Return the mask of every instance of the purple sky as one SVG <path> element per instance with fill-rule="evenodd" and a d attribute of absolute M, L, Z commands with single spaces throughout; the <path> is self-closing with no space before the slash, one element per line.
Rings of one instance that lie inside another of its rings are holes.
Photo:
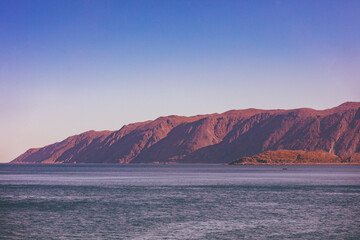
<path fill-rule="evenodd" d="M 0 162 L 8 162 L 31 147 L 40 147 L 88 130 L 116 130 L 129 123 L 147 120 L 167 115 L 192 115 L 247 108 L 290 108 L 307 107 L 322 109 L 336 106 L 346 101 L 360 101 L 360 1 L 209 1 L 65 1 L 37 1 L 1 0 L 0 8 Z"/>

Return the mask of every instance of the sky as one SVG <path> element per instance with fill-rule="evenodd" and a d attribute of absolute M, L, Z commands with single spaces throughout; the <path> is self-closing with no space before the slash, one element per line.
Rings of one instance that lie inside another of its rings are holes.
<path fill-rule="evenodd" d="M 347 101 L 360 101 L 360 0 L 317 1 L 303 0 L 256 0 L 217 1 L 185 0 L 104 1 L 55 0 L 51 1 L 19 0 L 0 0 L 0 162 L 9 162 L 29 148 L 40 147 L 62 140 L 69 136 L 90 130 L 116 130 L 129 123 L 155 119 L 160 116 L 173 115 L 192 115 L 223 112 L 234 109 L 258 108 L 265 109 L 281 108 L 286 109 L 305 107 L 320 109 L 331 108 Z"/>

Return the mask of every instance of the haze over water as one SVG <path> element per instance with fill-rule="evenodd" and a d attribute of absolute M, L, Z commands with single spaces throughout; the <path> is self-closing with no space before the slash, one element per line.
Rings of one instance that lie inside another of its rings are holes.
<path fill-rule="evenodd" d="M 360 166 L 290 166 L 286 171 L 279 166 L 236 166 L 202 165 L 153 166 L 143 165 L 105 165 L 0 165 L 0 238 L 9 239 L 180 239 L 360 239 Z"/>

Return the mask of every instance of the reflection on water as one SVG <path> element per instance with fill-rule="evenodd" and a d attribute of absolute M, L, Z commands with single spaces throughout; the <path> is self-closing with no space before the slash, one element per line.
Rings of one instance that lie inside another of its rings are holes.
<path fill-rule="evenodd" d="M 173 239 L 354 239 L 360 239 L 360 166 L 288 166 L 287 172 L 278 166 L 226 166 L 214 165 L 140 166 L 58 165 L 0 165 L 0 238 L 13 239 Z"/>

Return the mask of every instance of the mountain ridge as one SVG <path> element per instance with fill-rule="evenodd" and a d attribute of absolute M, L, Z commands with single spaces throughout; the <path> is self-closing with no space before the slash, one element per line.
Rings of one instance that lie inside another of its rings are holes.
<path fill-rule="evenodd" d="M 239 110 L 231 110 L 226 112 L 200 115 L 186 117 L 173 115 L 159 118 L 152 120 L 125 125 L 117 131 L 89 131 L 69 137 L 62 141 L 39 148 L 30 149 L 15 159 L 10 163 L 152 163 L 156 162 L 165 163 L 175 162 L 180 163 L 228 163 L 243 157 L 249 157 L 264 152 L 284 149 L 309 151 L 322 150 L 341 157 L 348 156 L 360 152 L 360 102 L 346 102 L 336 107 L 323 110 L 316 110 L 309 108 L 285 109 L 275 109 L 265 110 L 252 108 Z"/>

